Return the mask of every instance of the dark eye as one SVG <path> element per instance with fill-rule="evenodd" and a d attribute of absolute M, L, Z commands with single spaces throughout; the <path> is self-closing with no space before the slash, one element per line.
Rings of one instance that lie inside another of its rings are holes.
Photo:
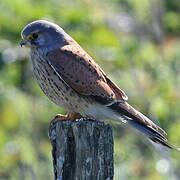
<path fill-rule="evenodd" d="M 33 33 L 32 36 L 33 39 L 37 39 L 39 35 L 37 33 Z"/>

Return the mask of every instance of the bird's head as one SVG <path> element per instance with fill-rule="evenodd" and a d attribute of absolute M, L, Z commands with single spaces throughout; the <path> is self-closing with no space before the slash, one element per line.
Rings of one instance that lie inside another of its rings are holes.
<path fill-rule="evenodd" d="M 64 43 L 67 38 L 68 35 L 64 32 L 62 28 L 55 24 L 44 20 L 37 20 L 25 26 L 21 33 L 22 39 L 20 43 L 21 46 L 25 46 L 30 48 L 32 49 L 36 48 L 40 48 L 53 49 L 58 47 L 62 44 Z"/>

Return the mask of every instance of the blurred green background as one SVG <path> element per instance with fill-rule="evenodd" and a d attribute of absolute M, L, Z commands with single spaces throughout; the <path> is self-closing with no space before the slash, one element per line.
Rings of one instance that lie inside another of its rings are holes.
<path fill-rule="evenodd" d="M 34 79 L 33 79 L 28 58 L 28 49 L 19 47 L 20 33 L 23 27 L 28 23 L 34 20 L 41 19 L 46 19 L 54 22 L 58 24 L 78 42 L 96 61 L 104 70 L 126 93 L 129 97 L 129 103 L 152 119 L 159 122 L 164 129 L 168 132 L 168 140 L 174 144 L 180 145 L 180 4 L 178 0 L 71 0 L 0 0 L 0 58 L 0 180 L 36 180 L 53 179 L 53 175 L 51 155 L 51 146 L 47 134 L 50 120 L 58 113 L 64 113 L 66 112 L 52 103 L 44 96 Z M 114 156 L 115 164 L 115 180 L 123 179 L 124 180 L 169 180 L 180 179 L 180 153 L 173 151 L 165 153 L 163 151 L 157 152 L 153 146 L 143 137 L 131 129 L 123 128 L 117 124 L 113 124 L 115 141 L 115 152 Z"/>

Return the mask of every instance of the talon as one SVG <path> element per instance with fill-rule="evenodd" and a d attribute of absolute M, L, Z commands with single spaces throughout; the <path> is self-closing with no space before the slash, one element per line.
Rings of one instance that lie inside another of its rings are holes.
<path fill-rule="evenodd" d="M 68 116 L 69 120 L 73 121 L 77 121 L 75 120 L 79 119 L 83 117 L 78 113 L 74 112 L 72 113 L 68 113 Z"/>
<path fill-rule="evenodd" d="M 82 116 L 78 113 L 72 112 L 74 113 L 67 113 L 66 115 L 58 114 L 54 117 L 54 119 L 50 122 L 48 134 L 49 137 L 52 141 L 54 138 L 54 137 L 52 133 L 56 126 L 55 123 L 58 121 L 63 121 L 67 120 L 76 121 L 78 119 L 82 118 Z"/>
<path fill-rule="evenodd" d="M 59 115 L 57 115 L 53 118 L 55 119 L 59 118 Z"/>
<path fill-rule="evenodd" d="M 65 115 L 59 114 L 56 115 L 54 119 L 53 119 L 51 123 L 54 123 L 58 121 L 63 121 L 67 120 L 76 121 L 76 119 L 80 119 L 82 116 L 78 113 L 74 113 L 76 112 L 72 113 L 69 113 Z"/>
<path fill-rule="evenodd" d="M 53 120 L 53 121 L 57 122 L 55 121 L 60 121 L 67 120 L 69 115 L 67 114 L 68 115 L 57 114 Z"/>

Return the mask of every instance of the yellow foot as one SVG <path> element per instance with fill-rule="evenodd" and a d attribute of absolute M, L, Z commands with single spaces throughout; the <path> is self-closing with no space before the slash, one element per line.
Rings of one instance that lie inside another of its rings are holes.
<path fill-rule="evenodd" d="M 48 135 L 50 139 L 54 138 L 50 136 L 52 136 L 52 132 L 55 127 L 55 123 L 58 121 L 63 121 L 67 120 L 76 121 L 78 119 L 82 118 L 82 116 L 78 113 L 69 113 L 65 115 L 59 114 L 57 114 L 54 119 L 50 122 L 48 134 Z"/>
<path fill-rule="evenodd" d="M 76 112 L 72 113 L 69 113 L 65 115 L 59 114 L 58 113 L 52 121 L 54 123 L 58 121 L 62 121 L 67 120 L 76 121 L 76 119 L 80 119 L 82 116 L 78 113 L 74 113 Z"/>
<path fill-rule="evenodd" d="M 68 114 L 64 115 L 60 114 L 58 114 L 54 117 L 53 122 L 54 122 L 67 120 L 68 118 Z"/>

